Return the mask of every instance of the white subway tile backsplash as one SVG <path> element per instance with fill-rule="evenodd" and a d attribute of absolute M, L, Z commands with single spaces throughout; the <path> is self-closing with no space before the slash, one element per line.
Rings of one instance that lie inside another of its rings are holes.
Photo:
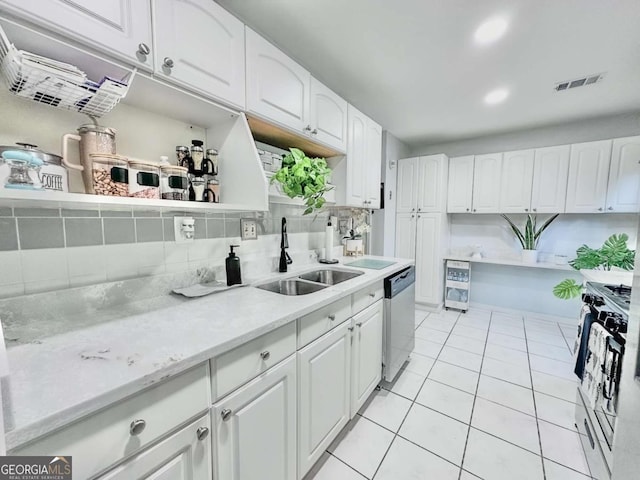
<path fill-rule="evenodd" d="M 164 246 L 163 242 L 150 242 L 148 243 L 132 245 L 132 250 L 136 252 L 138 271 L 138 275 L 143 276 L 165 273 L 164 258 L 165 260 Z"/>
<path fill-rule="evenodd" d="M 133 244 L 124 244 L 120 245 L 106 245 L 103 247 L 107 278 L 108 281 L 113 281 L 137 277 L 138 268 L 137 257 L 136 259 L 137 252 L 132 249 Z"/>
<path fill-rule="evenodd" d="M 25 292 L 24 283 L 18 283 L 14 284 L 10 284 L 0 285 L 0 298 L 9 298 L 24 295 Z"/>
<path fill-rule="evenodd" d="M 12 251 L 0 251 L 0 286 L 4 287 L 4 286 L 23 282 L 22 268 L 21 261 L 21 256 L 19 251 L 16 250 Z"/>
<path fill-rule="evenodd" d="M 65 278 L 61 278 L 45 280 L 42 280 L 34 282 L 26 282 L 24 285 L 24 290 L 25 294 L 30 294 L 58 290 L 62 289 L 69 288 L 70 284 L 69 277 Z"/>
<path fill-rule="evenodd" d="M 100 246 L 90 246 L 65 249 L 67 257 L 67 264 L 70 277 L 89 276 L 96 278 L 103 278 L 103 281 L 106 281 L 106 267 L 104 255 L 104 248 L 101 244 Z"/>
<path fill-rule="evenodd" d="M 24 283 L 55 281 L 59 281 L 68 285 L 68 276 L 67 257 L 65 249 L 59 248 L 53 248 L 49 249 L 20 250 L 23 279 Z"/>

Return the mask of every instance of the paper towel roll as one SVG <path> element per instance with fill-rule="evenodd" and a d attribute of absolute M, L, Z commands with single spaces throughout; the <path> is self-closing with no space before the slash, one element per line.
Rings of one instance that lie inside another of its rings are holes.
<path fill-rule="evenodd" d="M 325 229 L 325 259 L 330 261 L 333 257 L 333 252 L 332 254 L 333 246 L 333 235 L 334 233 L 333 226 L 327 225 Z"/>

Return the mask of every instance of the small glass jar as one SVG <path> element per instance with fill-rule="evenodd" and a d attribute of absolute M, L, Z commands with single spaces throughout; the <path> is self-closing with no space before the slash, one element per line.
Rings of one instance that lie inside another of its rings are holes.
<path fill-rule="evenodd" d="M 161 165 L 160 170 L 161 180 L 160 185 L 161 199 L 176 200 L 182 201 L 188 200 L 188 187 L 189 185 L 187 173 L 187 168 L 178 166 L 168 165 Z"/>
<path fill-rule="evenodd" d="M 218 152 L 216 149 L 206 149 L 206 157 L 209 162 L 209 167 L 210 171 L 208 173 L 215 176 L 219 175 L 218 164 L 218 159 L 219 161 Z"/>
<path fill-rule="evenodd" d="M 193 164 L 192 168 L 193 170 L 189 172 L 197 175 L 201 175 L 207 172 L 203 172 L 204 152 L 204 148 L 199 145 L 191 145 L 191 157 Z"/>
<path fill-rule="evenodd" d="M 208 200 L 207 185 L 206 180 L 202 177 L 193 177 L 191 180 L 191 185 L 189 195 L 189 200 L 194 201 L 200 202 L 204 202 Z"/>
<path fill-rule="evenodd" d="M 220 185 L 218 180 L 214 179 L 207 180 L 207 201 L 211 203 L 220 203 Z"/>
<path fill-rule="evenodd" d="M 130 160 L 129 165 L 129 196 L 139 198 L 160 199 L 160 169 L 158 164 L 140 160 Z"/>
<path fill-rule="evenodd" d="M 120 196 L 129 196 L 129 180 L 128 161 L 126 157 L 110 154 L 95 153 L 90 155 L 92 167 L 92 177 L 94 193 L 99 195 Z"/>
<path fill-rule="evenodd" d="M 186 146 L 176 146 L 176 153 L 177 165 L 180 166 L 184 167 L 188 167 L 188 159 L 190 156 L 189 148 Z"/>

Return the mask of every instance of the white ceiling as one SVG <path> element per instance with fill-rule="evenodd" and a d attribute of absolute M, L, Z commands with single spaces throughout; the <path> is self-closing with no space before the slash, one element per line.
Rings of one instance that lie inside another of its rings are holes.
<path fill-rule="evenodd" d="M 623 112 L 640 110 L 640 0 L 240 0 L 216 0 L 307 68 L 313 75 L 409 145 L 440 142 L 510 131 Z M 473 32 L 483 22 L 496 14 L 509 18 L 509 26 L 505 36 L 493 44 L 480 47 L 473 42 Z M 607 77 L 599 84 L 559 93 L 553 89 L 556 82 L 605 71 Z M 504 103 L 490 107 L 483 103 L 484 94 L 497 87 L 508 87 L 512 93 Z"/>

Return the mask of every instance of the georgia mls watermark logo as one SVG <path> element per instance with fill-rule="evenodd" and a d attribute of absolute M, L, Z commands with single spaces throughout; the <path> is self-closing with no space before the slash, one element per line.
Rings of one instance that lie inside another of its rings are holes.
<path fill-rule="evenodd" d="M 0 458 L 0 480 L 72 480 L 72 457 L 52 456 L 6 456 Z"/>

